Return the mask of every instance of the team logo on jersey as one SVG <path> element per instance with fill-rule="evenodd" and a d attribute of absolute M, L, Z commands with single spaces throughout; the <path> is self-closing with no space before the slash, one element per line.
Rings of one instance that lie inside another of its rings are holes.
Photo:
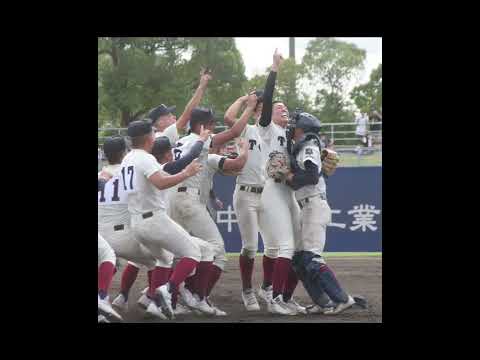
<path fill-rule="evenodd" d="M 283 147 L 286 140 L 285 137 L 281 136 L 278 136 L 278 141 L 280 142 L 280 146 L 281 146 Z"/>
<path fill-rule="evenodd" d="M 313 150 L 311 148 L 307 148 L 306 150 L 305 148 L 305 154 L 308 155 L 313 155 Z"/>
<path fill-rule="evenodd" d="M 248 140 L 250 144 L 250 148 L 248 149 L 252 150 L 253 150 L 253 149 L 257 142 L 255 141 L 257 140 L 251 139 Z"/>

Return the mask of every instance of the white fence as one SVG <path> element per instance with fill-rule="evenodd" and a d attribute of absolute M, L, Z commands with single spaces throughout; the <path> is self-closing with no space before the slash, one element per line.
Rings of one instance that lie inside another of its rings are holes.
<path fill-rule="evenodd" d="M 359 137 L 355 134 L 356 126 L 355 122 L 346 122 L 344 123 L 330 123 L 322 124 L 322 134 L 326 135 L 329 140 L 333 142 L 335 148 L 339 151 L 343 150 L 348 151 L 356 147 L 359 143 Z M 382 122 L 370 122 L 368 125 L 369 130 L 367 136 L 371 139 L 369 148 L 380 150 L 382 142 Z M 99 144 L 103 144 L 103 140 L 108 136 L 114 136 L 116 135 L 125 136 L 127 132 L 127 128 L 100 128 L 98 131 L 98 135 Z M 224 130 L 227 126 L 217 126 L 214 132 L 219 132 Z"/>

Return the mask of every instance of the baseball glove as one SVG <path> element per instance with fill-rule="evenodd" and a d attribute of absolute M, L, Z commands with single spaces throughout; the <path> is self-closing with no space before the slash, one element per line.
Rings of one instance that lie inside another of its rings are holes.
<path fill-rule="evenodd" d="M 321 155 L 322 166 L 322 170 L 327 176 L 331 176 L 335 171 L 337 167 L 337 165 L 339 161 L 340 160 L 338 155 L 335 151 L 328 149 L 323 149 Z"/>
<path fill-rule="evenodd" d="M 266 167 L 267 175 L 271 178 L 283 180 L 290 170 L 289 161 L 288 157 L 282 152 L 275 151 L 270 154 L 267 163 Z"/>

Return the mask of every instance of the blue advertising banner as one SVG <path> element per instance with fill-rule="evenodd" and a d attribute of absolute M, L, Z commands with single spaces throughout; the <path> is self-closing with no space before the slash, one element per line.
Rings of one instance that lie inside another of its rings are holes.
<path fill-rule="evenodd" d="M 327 233 L 325 251 L 330 252 L 382 252 L 382 167 L 343 167 L 337 169 L 334 175 L 327 179 L 327 194 L 328 202 L 332 210 L 332 221 L 327 228 Z M 235 177 L 224 176 L 217 174 L 214 179 L 214 189 L 217 196 L 224 204 L 224 209 L 217 212 L 217 224 L 225 242 L 226 252 L 239 252 L 241 248 L 241 240 L 235 213 L 232 203 L 232 199 L 235 185 Z M 263 252 L 263 243 L 260 236 L 259 251 Z"/>

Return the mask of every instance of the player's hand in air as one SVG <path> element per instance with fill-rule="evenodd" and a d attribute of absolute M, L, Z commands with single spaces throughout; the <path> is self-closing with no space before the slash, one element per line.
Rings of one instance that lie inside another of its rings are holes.
<path fill-rule="evenodd" d="M 205 142 L 208 138 L 210 135 L 211 131 L 207 129 L 204 128 L 204 125 L 201 125 L 200 132 L 199 136 L 202 141 Z"/>
<path fill-rule="evenodd" d="M 190 177 L 195 175 L 202 169 L 202 165 L 200 163 L 199 164 L 197 159 L 195 159 L 183 170 L 188 177 Z"/>
<path fill-rule="evenodd" d="M 207 67 L 206 69 L 202 69 L 200 75 L 200 86 L 205 87 L 209 84 L 208 83 L 212 78 L 211 72 Z"/>
<path fill-rule="evenodd" d="M 247 109 L 253 112 L 253 110 L 255 109 L 258 99 L 257 101 L 257 97 L 254 90 L 249 95 L 247 101 Z"/>
<path fill-rule="evenodd" d="M 275 52 L 273 56 L 273 61 L 272 70 L 277 72 L 281 64 L 284 60 L 284 59 L 281 53 L 277 51 L 279 50 L 275 48 Z"/>

